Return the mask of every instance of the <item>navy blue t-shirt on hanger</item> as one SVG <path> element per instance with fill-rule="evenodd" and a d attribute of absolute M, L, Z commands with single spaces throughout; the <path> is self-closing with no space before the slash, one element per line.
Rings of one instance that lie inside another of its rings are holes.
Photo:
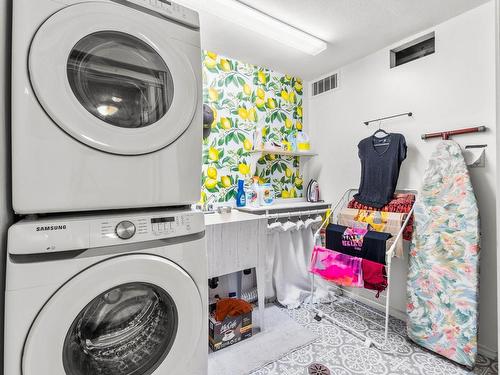
<path fill-rule="evenodd" d="M 360 141 L 358 145 L 358 153 L 361 163 L 361 179 L 358 194 L 354 195 L 355 200 L 362 204 L 376 208 L 381 208 L 393 199 L 399 175 L 400 167 L 407 154 L 407 147 L 405 139 L 403 135 L 398 133 L 391 133 L 379 139 L 373 135 Z"/>

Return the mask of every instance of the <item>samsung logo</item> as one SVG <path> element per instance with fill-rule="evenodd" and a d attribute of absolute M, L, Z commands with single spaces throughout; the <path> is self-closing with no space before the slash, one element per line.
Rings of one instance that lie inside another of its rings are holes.
<path fill-rule="evenodd" d="M 40 226 L 36 227 L 36 231 L 48 231 L 63 230 L 67 229 L 67 226 L 65 225 L 51 225 L 49 226 Z"/>

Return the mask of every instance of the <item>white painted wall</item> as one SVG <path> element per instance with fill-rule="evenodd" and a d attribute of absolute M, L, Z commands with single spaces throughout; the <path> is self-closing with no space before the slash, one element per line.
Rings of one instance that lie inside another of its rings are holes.
<path fill-rule="evenodd" d="M 481 256 L 480 327 L 480 348 L 484 353 L 497 351 L 496 230 L 496 153 L 495 32 L 495 5 L 493 1 L 421 33 L 388 47 L 340 69 L 340 89 L 309 100 L 307 121 L 313 147 L 320 155 L 310 163 L 312 177 L 318 177 L 324 199 L 336 201 L 346 189 L 359 186 L 360 168 L 357 152 L 357 143 L 374 132 L 377 125 L 365 126 L 362 121 L 407 111 L 414 111 L 414 117 L 395 119 L 384 124 L 385 130 L 404 133 L 408 144 L 408 158 L 403 164 L 399 180 L 399 188 L 419 188 L 428 158 L 439 140 L 420 140 L 421 133 L 458 128 L 484 125 L 489 128 L 489 132 L 472 135 L 459 136 L 454 139 L 463 146 L 470 144 L 488 144 L 486 168 L 470 170 L 479 203 L 482 220 L 483 245 Z M 418 60 L 393 69 L 389 69 L 389 49 L 429 32 L 436 31 L 436 53 Z M 391 304 L 394 313 L 403 317 L 406 309 L 406 281 L 408 256 L 402 260 L 395 260 L 394 265 L 392 284 L 394 298 Z M 369 296 L 374 294 L 360 291 L 360 295 Z"/>

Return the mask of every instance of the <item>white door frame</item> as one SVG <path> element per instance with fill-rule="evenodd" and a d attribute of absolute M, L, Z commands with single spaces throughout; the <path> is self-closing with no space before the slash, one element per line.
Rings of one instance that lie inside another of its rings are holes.
<path fill-rule="evenodd" d="M 495 0 L 495 46 L 496 68 L 496 146 L 496 154 L 497 158 L 496 163 L 497 168 L 496 199 L 496 222 L 497 226 L 496 237 L 497 276 L 497 323 L 498 334 L 497 349 L 500 344 L 500 308 L 498 308 L 498 304 L 500 303 L 500 271 L 500 252 L 499 252 L 500 236 L 500 175 L 499 171 L 500 167 L 500 154 L 499 150 L 500 144 L 500 70 L 500 0 Z"/>

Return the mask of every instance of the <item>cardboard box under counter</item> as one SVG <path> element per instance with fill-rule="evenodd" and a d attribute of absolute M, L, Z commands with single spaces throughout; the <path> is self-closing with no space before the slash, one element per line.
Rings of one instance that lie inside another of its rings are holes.
<path fill-rule="evenodd" d="M 227 316 L 223 321 L 219 322 L 211 315 L 209 319 L 209 346 L 214 352 L 235 344 L 252 336 L 252 312 L 234 317 Z"/>

